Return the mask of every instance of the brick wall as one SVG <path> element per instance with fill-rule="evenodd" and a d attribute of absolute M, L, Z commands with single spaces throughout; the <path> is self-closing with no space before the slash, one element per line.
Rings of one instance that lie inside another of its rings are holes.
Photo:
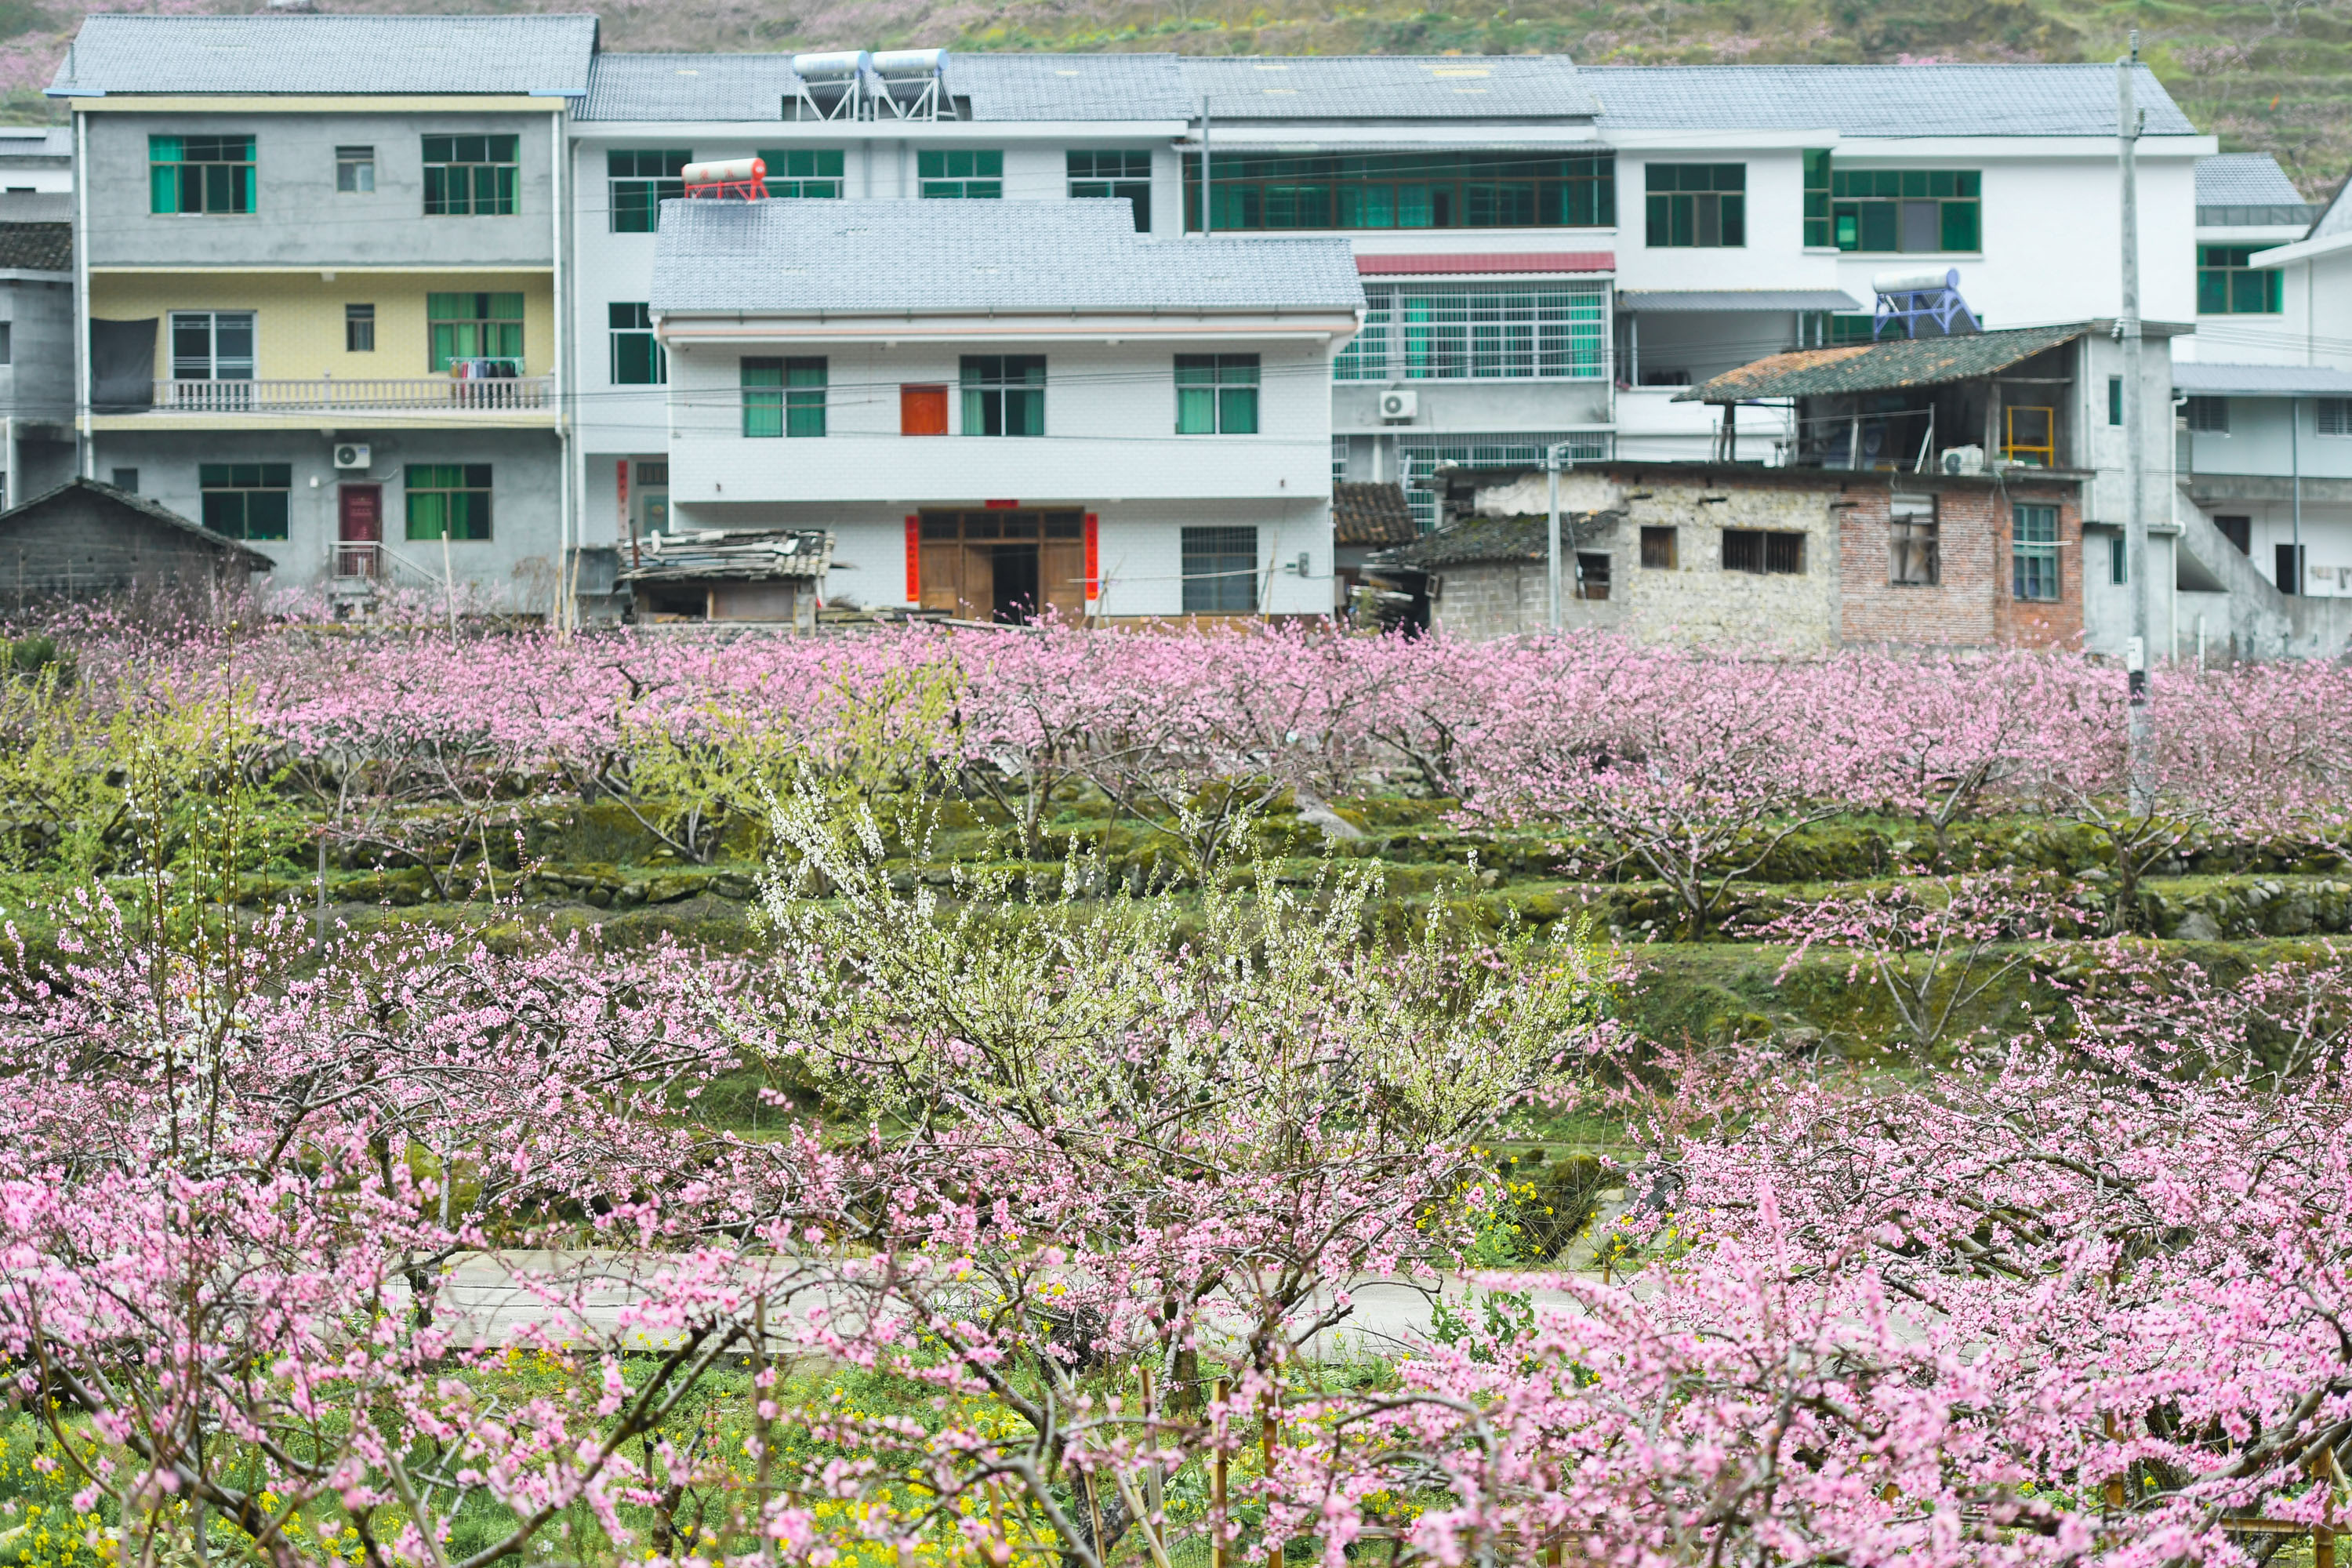
<path fill-rule="evenodd" d="M 2074 486 L 1889 476 L 1879 481 L 1860 480 L 1836 503 L 1843 516 L 1840 550 L 1843 574 L 1842 637 L 1847 645 L 1901 644 L 1940 647 L 2074 646 L 2082 628 L 2082 532 Z M 2012 507 L 2019 500 L 2060 508 L 2060 598 L 2054 602 L 2020 602 L 2013 594 Z M 1935 586 L 1893 583 L 1891 502 L 1897 493 L 1935 497 L 1940 574 Z"/>

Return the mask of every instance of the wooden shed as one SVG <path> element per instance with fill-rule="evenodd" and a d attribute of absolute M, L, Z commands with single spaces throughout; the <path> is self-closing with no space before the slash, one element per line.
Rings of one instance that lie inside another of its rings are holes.
<path fill-rule="evenodd" d="M 175 596 L 212 603 L 226 595 L 244 595 L 254 574 L 272 569 L 269 556 L 212 531 L 147 499 L 92 479 L 76 478 L 0 515 L 0 600 L 23 605 L 43 599 L 130 595 Z"/>

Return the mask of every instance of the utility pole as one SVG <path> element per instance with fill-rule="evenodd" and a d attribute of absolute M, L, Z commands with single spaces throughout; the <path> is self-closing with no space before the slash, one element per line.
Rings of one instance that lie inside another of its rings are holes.
<path fill-rule="evenodd" d="M 2147 532 L 2144 501 L 2145 448 L 2142 362 L 2144 343 L 2140 321 L 2135 146 L 2141 128 L 2135 97 L 2139 32 L 2132 29 L 2128 55 L 2117 61 L 2121 236 L 2121 307 L 2117 326 L 2123 353 L 2122 404 L 2125 440 L 2126 565 L 2131 600 L 2131 627 L 2126 653 L 2128 700 L 2128 770 L 2133 809 L 2142 813 L 2149 808 L 2144 766 L 2149 737 L 2146 664 L 2149 633 Z"/>
<path fill-rule="evenodd" d="M 1548 447 L 1545 462 L 1549 487 L 1549 523 L 1547 540 L 1548 601 L 1548 629 L 1555 635 L 1561 630 L 1562 623 L 1559 479 L 1563 466 L 1572 468 L 1572 460 L 1565 458 L 1570 445 L 1561 443 Z"/>

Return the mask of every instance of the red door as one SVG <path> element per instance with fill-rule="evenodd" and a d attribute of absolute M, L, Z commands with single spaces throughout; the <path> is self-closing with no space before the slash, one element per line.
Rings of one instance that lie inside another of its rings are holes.
<path fill-rule="evenodd" d="M 377 551 L 373 548 L 382 539 L 382 486 L 348 484 L 340 487 L 338 548 L 335 575 L 344 577 L 372 577 L 376 574 Z"/>
<path fill-rule="evenodd" d="M 948 434 L 948 389 L 943 385 L 903 384 L 901 388 L 901 434 L 907 436 L 943 436 Z"/>

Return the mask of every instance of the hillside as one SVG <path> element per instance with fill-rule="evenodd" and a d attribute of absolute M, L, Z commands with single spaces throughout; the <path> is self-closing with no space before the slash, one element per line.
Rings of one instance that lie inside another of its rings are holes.
<path fill-rule="evenodd" d="M 2184 108 L 2230 151 L 2272 152 L 2311 196 L 2330 191 L 2352 162 L 2352 0 L 2141 0 L 2128 5 L 2059 0 L 1504 0 L 1433 11 L 1403 0 L 1321 5 L 1259 0 L 619 0 L 600 5 L 605 47 L 618 49 L 752 50 L 929 44 L 996 50 L 1173 50 L 1189 53 L 1398 53 L 1564 51 L 1581 63 L 1891 62 L 1926 59 L 2070 61 L 2114 58 L 2130 26 L 2142 28 L 2144 51 Z M 38 97 L 86 7 L 0 0 L 0 92 L 18 118 L 42 118 L 50 108 Z M 585 9 L 589 0 L 547 0 L 543 5 L 401 3 L 350 8 L 413 11 Z M 233 12 L 258 6 L 166 0 L 107 9 Z"/>

